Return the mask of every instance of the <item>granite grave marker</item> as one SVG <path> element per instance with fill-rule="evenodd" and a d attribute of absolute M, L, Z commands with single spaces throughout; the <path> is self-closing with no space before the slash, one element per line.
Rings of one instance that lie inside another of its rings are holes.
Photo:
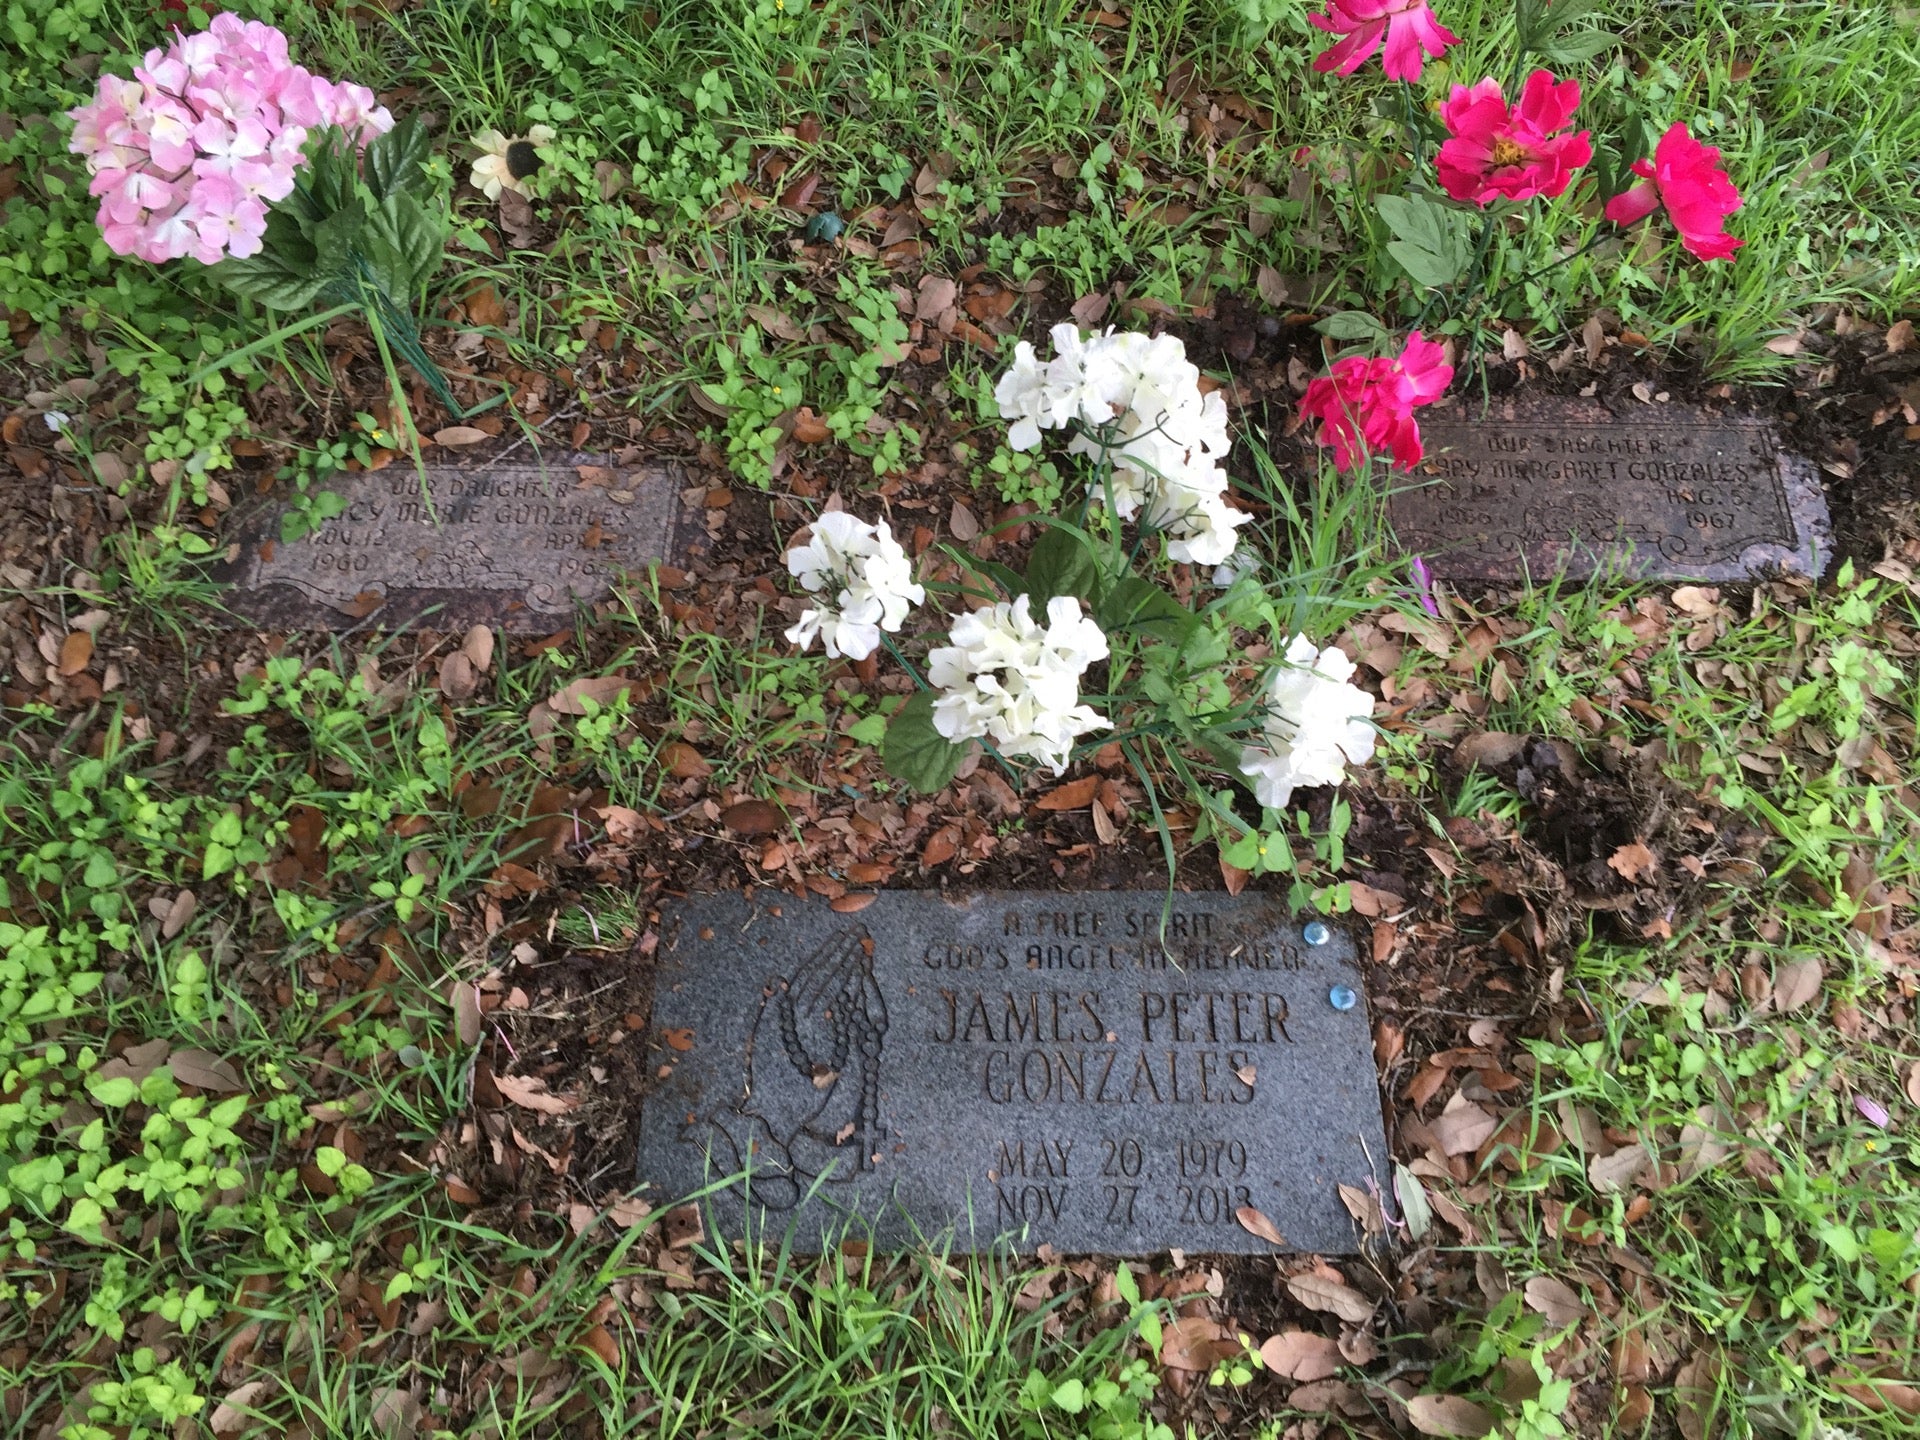
<path fill-rule="evenodd" d="M 216 575 L 231 587 L 222 602 L 243 622 L 276 628 L 340 629 L 366 622 L 393 629 L 417 620 L 448 631 L 481 622 L 528 633 L 550 630 L 570 619 L 575 602 L 604 598 L 618 573 L 639 570 L 672 554 L 676 502 L 683 479 L 674 465 L 614 466 L 603 456 L 567 455 L 535 460 L 428 461 L 422 473 L 403 459 L 377 471 L 336 476 L 326 486 L 343 497 L 345 511 L 291 544 L 279 540 L 281 507 L 263 504 L 243 517 L 229 561 Z"/>
<path fill-rule="evenodd" d="M 1783 451 L 1769 422 L 1667 403 L 1615 415 L 1593 401 L 1497 403 L 1489 410 L 1470 400 L 1420 418 L 1426 458 L 1389 500 L 1389 517 L 1403 550 L 1423 556 L 1434 574 L 1452 580 L 1518 581 L 1525 572 L 1542 579 L 1559 572 L 1576 581 L 1613 566 L 1643 579 L 1736 581 L 1775 571 L 1814 575 L 1829 553 L 1827 509 L 1812 462 Z"/>
<path fill-rule="evenodd" d="M 664 908 L 647 1058 L 657 1074 L 642 1102 L 638 1177 L 656 1203 L 680 1200 L 725 1177 L 750 1173 L 750 1201 L 738 1185 L 712 1197 L 715 1224 L 737 1236 L 746 1217 L 814 1245 L 848 1211 L 866 1216 L 885 1245 L 956 1227 L 959 1248 L 982 1249 L 1009 1232 L 1074 1253 L 1271 1252 L 1236 1216 L 1257 1209 L 1295 1250 L 1353 1251 L 1356 1230 L 1335 1186 L 1389 1180 L 1366 1006 L 1335 1009 L 1334 988 L 1361 989 L 1350 940 L 1334 929 L 1320 946 L 1304 943 L 1302 919 L 1266 895 L 1178 894 L 1161 947 L 1162 892 L 989 892 L 964 897 L 893 891 L 853 914 L 774 893 L 689 898 Z"/>

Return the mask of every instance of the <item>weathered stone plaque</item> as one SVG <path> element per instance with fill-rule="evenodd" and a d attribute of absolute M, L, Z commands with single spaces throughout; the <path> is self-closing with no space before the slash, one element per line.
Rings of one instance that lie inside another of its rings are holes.
<path fill-rule="evenodd" d="M 446 630 L 483 622 L 525 632 L 551 629 L 572 615 L 574 602 L 604 598 L 614 577 L 670 556 L 680 478 L 675 466 L 613 467 L 602 457 L 569 455 L 466 464 L 428 463 L 423 473 L 405 461 L 328 482 L 346 503 L 346 510 L 311 534 L 290 544 L 280 541 L 280 507 L 263 507 L 243 521 L 232 558 L 217 576 L 232 587 L 222 600 L 240 621 L 276 628 L 344 628 L 365 623 L 391 628 L 418 621 Z M 592 465 L 595 483 L 582 482 L 581 465 Z"/>
<path fill-rule="evenodd" d="M 931 892 L 884 892 L 856 914 L 780 895 L 700 897 L 665 908 L 648 1041 L 657 1079 L 643 1100 L 638 1175 L 656 1201 L 679 1201 L 733 1175 L 748 1178 L 709 1197 L 721 1233 L 736 1234 L 747 1216 L 810 1245 L 855 1211 L 890 1245 L 956 1228 L 958 1249 L 985 1249 L 1002 1236 L 1072 1252 L 1271 1252 L 1237 1217 L 1258 1210 L 1294 1249 L 1330 1253 L 1356 1249 L 1354 1225 L 1335 1187 L 1389 1179 L 1366 1007 L 1334 1008 L 1333 988 L 1362 989 L 1350 941 L 1336 930 L 1323 946 L 1303 944 L 1301 920 L 1268 896 L 1179 894 L 1161 938 L 1162 891 L 1085 893 L 991 892 L 958 899 Z"/>
<path fill-rule="evenodd" d="M 1816 574 L 1828 555 L 1828 515 L 1814 465 L 1781 450 L 1768 422 L 1670 405 L 1646 406 L 1646 413 L 1612 414 L 1594 402 L 1575 401 L 1482 407 L 1469 400 L 1420 420 L 1426 455 L 1415 479 L 1391 497 L 1388 514 L 1401 546 L 1444 578 L 1516 582 L 1525 574 L 1583 579 L 1604 568 L 1658 580 L 1738 581 L 1772 571 Z"/>

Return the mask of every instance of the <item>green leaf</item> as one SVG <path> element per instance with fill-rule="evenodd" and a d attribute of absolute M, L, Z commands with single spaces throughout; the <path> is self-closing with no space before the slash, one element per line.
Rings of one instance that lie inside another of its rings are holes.
<path fill-rule="evenodd" d="M 368 218 L 358 237 L 358 246 L 375 280 L 392 300 L 401 301 L 411 296 L 432 272 L 444 254 L 447 227 L 440 217 L 432 216 L 411 195 L 397 194 L 388 196 Z"/>
<path fill-rule="evenodd" d="M 1383 221 L 1397 238 L 1386 247 L 1419 286 L 1431 288 L 1450 283 L 1467 267 L 1469 244 L 1456 213 L 1422 196 L 1382 196 L 1376 198 L 1376 207 Z"/>
<path fill-rule="evenodd" d="M 1058 1408 L 1069 1414 L 1079 1414 L 1085 1407 L 1087 1399 L 1085 1387 L 1082 1381 L 1077 1378 L 1071 1378 L 1052 1389 L 1051 1402 Z"/>
<path fill-rule="evenodd" d="M 1338 311 L 1316 323 L 1312 329 L 1330 338 L 1342 341 L 1384 341 L 1389 336 L 1386 328 L 1380 321 L 1367 312 L 1355 310 Z"/>
<path fill-rule="evenodd" d="M 385 134 L 377 137 L 366 148 L 363 159 L 365 181 L 377 200 L 384 200 L 397 194 L 425 197 L 431 190 L 431 182 L 423 169 L 430 152 L 427 134 L 417 115 L 411 115 Z"/>
<path fill-rule="evenodd" d="M 313 302 L 330 277 L 297 270 L 270 252 L 246 259 L 226 259 L 212 267 L 212 276 L 237 295 L 253 300 L 271 310 L 284 311 L 304 309 Z"/>
<path fill-rule="evenodd" d="M 1828 1225 L 1819 1229 L 1819 1238 L 1843 1261 L 1850 1264 L 1857 1262 L 1863 1253 L 1858 1237 L 1850 1227 L 1839 1225 Z"/>
<path fill-rule="evenodd" d="M 942 736 L 934 725 L 933 712 L 936 696 L 932 691 L 921 691 L 912 696 L 888 722 L 882 752 L 883 762 L 888 772 L 924 793 L 935 793 L 950 783 L 966 749 Z"/>
<path fill-rule="evenodd" d="M 888 722 L 885 716 L 876 713 L 863 718 L 850 727 L 847 732 L 849 737 L 861 743 L 870 745 L 880 743 L 885 736 Z"/>
<path fill-rule="evenodd" d="M 1177 645 L 1184 641 L 1198 622 L 1192 614 L 1168 593 L 1143 577 L 1129 576 L 1118 583 L 1103 597 L 1095 610 L 1095 619 L 1104 631 L 1133 630 Z"/>
<path fill-rule="evenodd" d="M 1394 1169 L 1394 1190 L 1406 1220 L 1410 1239 L 1417 1242 L 1427 1234 L 1433 1223 L 1432 1210 L 1419 1179 L 1403 1165 L 1396 1162 Z"/>
<path fill-rule="evenodd" d="M 1024 582 L 1032 612 L 1037 619 L 1044 615 L 1048 601 L 1058 596 L 1071 596 L 1084 601 L 1094 597 L 1101 577 L 1098 561 L 1088 540 L 1074 531 L 1060 526 L 1051 526 L 1035 545 L 1030 557 Z"/>
<path fill-rule="evenodd" d="M 203 858 L 201 876 L 203 880 L 213 879 L 233 868 L 236 859 L 234 851 L 218 842 L 210 841 L 207 846 Z"/>
<path fill-rule="evenodd" d="M 66 1231 L 83 1239 L 101 1241 L 100 1226 L 105 1217 L 102 1207 L 93 1199 L 83 1196 L 73 1200 L 68 1217 L 63 1227 Z"/>
<path fill-rule="evenodd" d="M 88 1081 L 88 1091 L 95 1101 L 105 1106 L 122 1107 L 132 1102 L 138 1093 L 136 1083 L 129 1077 L 121 1076 L 107 1079 L 90 1077 Z"/>
<path fill-rule="evenodd" d="M 334 1178 L 342 1174 L 348 1163 L 346 1154 L 336 1147 L 322 1145 L 316 1148 L 314 1155 L 314 1164 L 325 1177 Z"/>
<path fill-rule="evenodd" d="M 1621 37 L 1613 32 L 1596 29 L 1589 29 L 1555 39 L 1542 47 L 1544 57 L 1564 65 L 1581 64 L 1604 51 L 1622 43 Z"/>
<path fill-rule="evenodd" d="M 355 244 L 368 217 L 356 202 L 331 214 L 313 228 L 312 236 L 316 249 L 315 274 L 332 278 L 349 272 Z"/>

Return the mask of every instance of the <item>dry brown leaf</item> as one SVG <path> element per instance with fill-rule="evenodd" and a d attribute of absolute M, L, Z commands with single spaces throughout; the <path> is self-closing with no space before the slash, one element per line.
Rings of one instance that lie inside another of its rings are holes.
<path fill-rule="evenodd" d="M 1261 1360 L 1275 1375 L 1301 1382 L 1308 1382 L 1329 1378 L 1337 1372 L 1344 1361 L 1336 1341 L 1328 1337 L 1296 1329 L 1284 1331 L 1269 1337 L 1260 1347 Z"/>
<path fill-rule="evenodd" d="M 1650 1166 L 1651 1158 L 1645 1146 L 1636 1142 L 1621 1148 L 1606 1156 L 1595 1156 L 1588 1164 L 1588 1177 L 1595 1190 L 1603 1194 L 1617 1193 L 1626 1190 Z"/>
<path fill-rule="evenodd" d="M 1274 1245 L 1284 1247 L 1288 1242 L 1269 1217 L 1253 1206 L 1242 1206 L 1236 1210 L 1235 1217 L 1240 1226 L 1249 1233 Z"/>
<path fill-rule="evenodd" d="M 478 677 L 470 658 L 461 650 L 453 650 L 443 657 L 438 671 L 438 684 L 443 695 L 448 699 L 458 702 L 471 698 L 478 688 Z"/>
<path fill-rule="evenodd" d="M 1549 1276 L 1537 1276 L 1525 1282 L 1524 1293 L 1528 1307 L 1543 1315 L 1550 1326 L 1557 1330 L 1577 1323 L 1589 1313 L 1589 1307 L 1579 1294 L 1564 1282 Z"/>
<path fill-rule="evenodd" d="M 761 836 L 775 833 L 781 828 L 782 818 L 777 808 L 763 800 L 743 800 L 721 810 L 720 818 L 724 827 L 744 836 Z"/>
<path fill-rule="evenodd" d="M 168 907 L 162 917 L 162 938 L 172 939 L 182 931 L 197 909 L 197 895 L 190 889 L 182 889 Z"/>
<path fill-rule="evenodd" d="M 538 1077 L 526 1077 L 494 1075 L 494 1083 L 501 1095 L 511 1103 L 543 1114 L 558 1115 L 569 1113 L 580 1104 L 579 1097 L 574 1095 L 557 1095 L 550 1092 L 545 1081 Z"/>
<path fill-rule="evenodd" d="M 1207 1371 L 1225 1355 L 1237 1354 L 1238 1346 L 1218 1322 L 1204 1315 L 1178 1318 L 1165 1326 L 1160 1359 L 1167 1368 L 1199 1372 Z"/>
<path fill-rule="evenodd" d="M 1674 1378 L 1673 1401 L 1678 1426 L 1686 1440 L 1705 1440 L 1712 1433 L 1720 1380 L 1725 1363 L 1716 1348 L 1698 1350 L 1679 1370 Z"/>
<path fill-rule="evenodd" d="M 870 891 L 848 892 L 829 901 L 832 912 L 846 914 L 859 912 L 872 904 L 877 897 L 877 892 Z"/>
<path fill-rule="evenodd" d="M 976 515 L 963 501 L 956 499 L 952 505 L 949 518 L 949 528 L 954 537 L 962 543 L 967 543 L 978 537 L 981 532 L 981 525 Z"/>
<path fill-rule="evenodd" d="M 683 741 L 675 740 L 662 747 L 658 757 L 671 774 L 680 779 L 704 778 L 712 774 L 712 766 L 697 749 Z"/>
<path fill-rule="evenodd" d="M 274 1382 L 266 1379 L 248 1382 L 230 1391 L 216 1407 L 208 1423 L 214 1435 L 222 1440 L 226 1437 L 239 1435 L 258 1422 L 248 1413 L 253 1405 Z"/>
<path fill-rule="evenodd" d="M 915 318 L 923 321 L 938 322 L 947 311 L 953 308 L 957 294 L 957 284 L 950 278 L 934 275 L 924 275 L 919 283 L 915 308 Z"/>
<path fill-rule="evenodd" d="M 1911 319 L 1902 319 L 1890 326 L 1885 337 L 1886 349 L 1888 353 L 1897 353 L 1912 347 L 1915 342 L 1915 325 Z"/>
<path fill-rule="evenodd" d="M 457 981 L 450 991 L 450 1005 L 454 1013 L 457 1037 L 463 1045 L 472 1046 L 479 1042 L 482 1029 L 482 1013 L 477 989 L 471 982 Z"/>
<path fill-rule="evenodd" d="M 1527 743 L 1526 736 L 1494 731 L 1485 731 L 1468 735 L 1457 744 L 1451 755 L 1452 763 L 1459 769 L 1468 770 L 1478 767 L 1496 767 L 1508 764 L 1519 758 Z"/>
<path fill-rule="evenodd" d="M 613 1223 L 623 1228 L 631 1228 L 647 1221 L 654 1211 L 650 1203 L 637 1197 L 627 1197 L 613 1203 L 609 1208 L 608 1214 Z"/>
<path fill-rule="evenodd" d="M 1920 1060 L 1916 1060 L 1910 1066 L 1906 1076 L 1904 1088 L 1908 1097 L 1915 1105 L 1920 1106 Z"/>
<path fill-rule="evenodd" d="M 72 676 L 84 671 L 92 657 L 94 649 L 94 637 L 86 630 L 73 630 L 66 635 L 60 645 L 58 653 L 57 672 L 63 676 Z"/>
<path fill-rule="evenodd" d="M 1375 1306 L 1365 1295 L 1349 1286 L 1315 1272 L 1308 1272 L 1287 1278 L 1287 1288 L 1296 1300 L 1311 1309 L 1334 1314 L 1351 1323 L 1361 1323 L 1371 1316 Z"/>
<path fill-rule="evenodd" d="M 1444 1154 L 1449 1156 L 1473 1152 L 1498 1129 L 1499 1120 L 1457 1091 L 1431 1125 L 1431 1129 Z"/>
<path fill-rule="evenodd" d="M 168 1058 L 168 1064 L 175 1081 L 213 1092 L 228 1093 L 241 1091 L 245 1086 L 239 1071 L 227 1061 L 207 1051 L 199 1049 L 174 1050 Z"/>
<path fill-rule="evenodd" d="M 1045 811 L 1061 812 L 1084 808 L 1090 804 L 1098 790 L 1103 777 L 1095 774 L 1059 786 L 1035 802 L 1035 808 Z"/>
<path fill-rule="evenodd" d="M 1890 1376 L 1873 1376 L 1859 1379 L 1835 1382 L 1833 1387 L 1870 1410 L 1884 1412 L 1892 1408 L 1908 1416 L 1920 1416 L 1920 1389 L 1913 1384 Z"/>
<path fill-rule="evenodd" d="M 1642 841 L 1636 839 L 1617 848 L 1607 861 L 1607 865 L 1630 883 L 1636 883 L 1641 876 L 1657 866 L 1657 857 Z"/>
<path fill-rule="evenodd" d="M 1493 1416 L 1484 1408 L 1462 1397 L 1450 1395 L 1420 1395 L 1408 1401 L 1408 1418 L 1413 1427 L 1423 1435 L 1442 1437 L 1457 1437 L 1461 1440 L 1475 1440 L 1490 1433 L 1494 1425 Z"/>
<path fill-rule="evenodd" d="M 467 631 L 460 648 L 476 671 L 484 674 L 490 669 L 495 647 L 495 636 L 491 628 L 483 624 L 476 624 Z"/>
<path fill-rule="evenodd" d="M 1773 998 L 1776 1011 L 1784 1014 L 1800 1009 L 1813 1000 L 1820 992 L 1824 979 L 1824 964 L 1815 956 L 1786 962 L 1775 970 Z"/>
<path fill-rule="evenodd" d="M 435 431 L 432 438 L 436 444 L 451 447 L 459 447 L 479 444 L 490 438 L 486 432 L 475 427 L 464 425 L 451 425 Z"/>

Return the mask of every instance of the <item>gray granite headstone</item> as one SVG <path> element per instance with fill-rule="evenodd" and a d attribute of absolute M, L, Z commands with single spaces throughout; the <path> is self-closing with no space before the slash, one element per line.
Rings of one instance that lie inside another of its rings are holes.
<path fill-rule="evenodd" d="M 1361 988 L 1350 940 L 1336 929 L 1322 946 L 1303 944 L 1302 920 L 1266 895 L 1178 894 L 1161 945 L 1162 892 L 987 892 L 964 898 L 893 890 L 853 914 L 774 893 L 689 898 L 664 907 L 648 1042 L 657 1077 L 642 1101 L 638 1176 L 656 1202 L 679 1201 L 731 1176 L 749 1177 L 706 1198 L 721 1232 L 738 1235 L 746 1218 L 812 1246 L 850 1212 L 864 1216 L 883 1245 L 955 1228 L 958 1249 L 983 1250 L 1002 1237 L 1072 1252 L 1139 1254 L 1163 1251 L 1271 1253 L 1237 1216 L 1256 1210 L 1281 1231 L 1288 1249 L 1333 1253 L 1356 1249 L 1355 1228 L 1335 1186 L 1389 1180 L 1366 1005 L 1335 1009 L 1333 987 Z"/>
<path fill-rule="evenodd" d="M 1615 415 L 1591 400 L 1532 401 L 1483 407 L 1469 397 L 1419 417 L 1426 456 L 1413 477 L 1396 476 L 1388 514 L 1402 550 L 1425 558 L 1433 573 L 1444 578 L 1501 581 L 1562 575 L 1581 580 L 1606 567 L 1649 580 L 1740 581 L 1774 571 L 1816 575 L 1830 553 L 1827 507 L 1813 463 L 1783 450 L 1768 421 L 1658 403 Z"/>
<path fill-rule="evenodd" d="M 575 602 L 604 598 L 616 576 L 671 557 L 675 509 L 683 477 L 674 465 L 615 466 L 604 456 L 570 454 L 530 459 L 429 461 L 422 472 L 402 458 L 377 471 L 337 476 L 326 487 L 342 496 L 346 509 L 311 534 L 287 544 L 280 539 L 283 506 L 263 505 L 243 517 L 228 561 L 215 575 L 229 587 L 221 601 L 242 622 L 278 629 L 340 629 L 367 623 L 393 629 L 417 621 L 442 630 L 486 622 L 513 631 L 548 631 L 571 618 Z"/>

